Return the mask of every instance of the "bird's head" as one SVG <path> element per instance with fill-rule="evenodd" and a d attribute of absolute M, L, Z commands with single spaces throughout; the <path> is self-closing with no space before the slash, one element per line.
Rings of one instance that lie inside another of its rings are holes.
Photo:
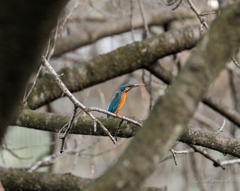
<path fill-rule="evenodd" d="M 126 84 L 122 86 L 119 88 L 119 91 L 125 92 L 129 92 L 131 89 L 137 87 L 145 85 L 143 84 Z"/>

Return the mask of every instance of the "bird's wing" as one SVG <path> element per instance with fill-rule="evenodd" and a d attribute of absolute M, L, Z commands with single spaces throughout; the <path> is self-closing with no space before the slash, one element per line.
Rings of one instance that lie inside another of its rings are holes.
<path fill-rule="evenodd" d="M 111 102 L 110 103 L 107 109 L 107 111 L 112 112 L 112 113 L 116 110 L 121 99 L 121 94 L 118 90 L 114 95 Z M 108 116 L 107 114 L 107 118 L 108 120 Z"/>

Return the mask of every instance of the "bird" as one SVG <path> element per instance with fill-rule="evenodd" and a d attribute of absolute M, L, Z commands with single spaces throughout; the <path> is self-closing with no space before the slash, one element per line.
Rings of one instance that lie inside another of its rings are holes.
<path fill-rule="evenodd" d="M 125 101 L 126 95 L 131 89 L 137 87 L 145 85 L 143 84 L 126 84 L 122 86 L 118 89 L 118 90 L 114 95 L 109 105 L 108 106 L 107 111 L 114 113 L 117 115 L 118 113 Z M 107 113 L 106 121 L 108 121 L 109 116 Z"/>

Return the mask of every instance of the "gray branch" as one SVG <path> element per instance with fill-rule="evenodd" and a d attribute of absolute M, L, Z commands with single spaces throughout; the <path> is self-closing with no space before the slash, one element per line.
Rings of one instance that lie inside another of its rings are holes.
<path fill-rule="evenodd" d="M 0 48 L 0 84 L 1 90 L 0 99 L 0 109 L 1 107 L 0 116 L 0 141 L 1 141 L 9 122 L 15 111 L 15 107 L 20 103 L 20 98 L 23 94 L 25 86 L 30 75 L 35 66 L 39 63 L 40 57 L 51 31 L 56 23 L 57 19 L 62 8 L 68 0 L 59 0 L 49 1 L 45 0 L 39 1 L 34 1 L 22 0 L 20 1 L 0 1 L 0 21 L 1 25 L 0 30 L 0 41 L 1 39 Z"/>
<path fill-rule="evenodd" d="M 83 178 L 78 177 L 71 174 L 54 174 L 43 172 L 36 172 L 28 173 L 28 172 L 11 169 L 7 169 L 1 168 L 0 171 L 0 176 L 1 182 L 5 190 L 23 191 L 41 191 L 45 190 L 58 191 L 78 191 L 82 190 L 87 187 L 92 180 L 91 179 Z M 166 191 L 168 187 L 164 186 L 166 187 L 156 188 L 143 188 L 139 191 Z"/>
<path fill-rule="evenodd" d="M 76 92 L 97 84 L 134 71 L 138 69 L 147 67 L 153 63 L 158 59 L 184 50 L 194 48 L 200 37 L 200 30 L 198 26 L 191 26 L 186 28 L 170 31 L 150 38 L 142 41 L 133 43 L 119 48 L 109 53 L 97 56 L 87 62 L 77 64 L 71 68 L 67 67 L 61 69 L 57 74 L 65 74 L 60 78 L 71 92 Z M 34 89 L 27 101 L 30 108 L 35 109 L 61 97 L 63 93 L 49 73 L 37 81 Z M 31 85 L 30 83 L 29 88 L 30 90 Z"/>
<path fill-rule="evenodd" d="M 113 20 L 109 20 L 101 22 L 97 22 L 85 21 L 79 28 L 76 32 L 67 37 L 59 39 L 56 44 L 56 48 L 54 56 L 58 56 L 64 53 L 81 47 L 92 43 L 102 38 L 109 36 L 120 34 L 126 32 L 131 31 L 131 26 L 128 21 L 126 23 L 127 17 L 122 18 Z M 146 22 L 149 26 L 156 25 L 163 25 L 172 21 L 176 20 L 180 18 L 191 18 L 196 17 L 190 10 L 186 8 L 182 8 L 174 12 L 167 10 L 165 8 L 155 11 L 150 11 L 146 12 Z M 139 13 L 138 15 L 134 16 L 133 21 L 135 29 L 143 27 L 143 22 Z"/>
<path fill-rule="evenodd" d="M 216 132 L 212 132 L 196 128 L 189 128 L 184 131 L 179 140 L 185 143 L 197 145 L 201 146 L 221 152 L 225 154 L 229 154 L 240 158 L 240 141 L 236 139 L 226 137 L 222 135 L 217 135 Z M 16 120 L 12 122 L 12 125 L 15 125 L 38 130 L 42 130 L 52 132 L 58 132 L 65 124 L 69 122 L 70 115 L 62 115 L 50 113 L 32 111 L 27 109 L 23 109 Z M 94 135 L 95 136 L 108 136 L 101 128 L 97 128 L 97 132 L 93 132 L 92 121 L 90 118 L 86 117 L 84 118 L 79 118 L 74 121 L 72 129 L 70 130 L 70 134 Z M 118 133 L 118 137 L 127 138 L 133 137 L 141 127 L 132 123 L 125 121 L 122 124 Z M 110 119 L 107 123 L 105 117 L 99 117 L 98 120 L 108 129 L 111 134 L 115 133 L 119 123 L 120 119 L 114 118 Z M 136 119 L 133 120 L 137 121 Z"/>

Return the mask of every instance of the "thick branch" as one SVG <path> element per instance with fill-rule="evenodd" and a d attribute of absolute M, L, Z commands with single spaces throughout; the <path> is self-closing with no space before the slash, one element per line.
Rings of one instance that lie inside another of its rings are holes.
<path fill-rule="evenodd" d="M 20 103 L 20 97 L 23 96 L 23 92 L 28 79 L 35 65 L 39 62 L 41 53 L 49 36 L 50 32 L 56 23 L 57 18 L 62 8 L 68 0 L 56 0 L 50 1 L 46 0 L 36 1 L 20 0 L 22 1 L 0 1 L 0 21 L 1 25 L 0 30 L 0 84 L 1 89 L 0 100 L 0 142 L 4 132 L 15 109 L 15 106 Z"/>
<path fill-rule="evenodd" d="M 124 17 L 120 19 L 106 21 L 102 22 L 83 22 L 80 26 L 76 33 L 74 33 L 67 37 L 59 39 L 56 44 L 56 48 L 54 56 L 58 56 L 64 53 L 75 49 L 85 45 L 90 44 L 104 37 L 115 35 L 125 32 L 131 31 L 131 25 L 126 20 L 128 18 Z M 177 19 L 182 18 L 192 18 L 195 16 L 189 9 L 185 8 L 178 9 L 178 10 L 173 12 L 168 10 L 164 8 L 160 10 L 154 11 L 150 11 L 146 12 L 146 21 L 149 26 L 154 25 L 163 25 Z M 134 28 L 143 28 L 143 22 L 139 14 L 134 16 L 133 20 Z"/>
<path fill-rule="evenodd" d="M 97 56 L 88 62 L 78 64 L 71 68 L 67 67 L 57 72 L 60 74 L 64 74 L 61 78 L 63 82 L 72 93 L 100 83 L 124 74 L 132 72 L 138 69 L 146 67 L 158 59 L 187 49 L 190 49 L 195 46 L 200 36 L 200 31 L 198 26 L 192 26 L 183 29 L 175 30 L 138 42 L 133 43 L 119 48 L 109 53 Z M 48 73 L 45 76 L 38 80 L 33 91 L 28 100 L 29 108 L 35 109 L 52 101 L 62 96 L 61 90 L 57 85 L 54 79 Z"/>
<path fill-rule="evenodd" d="M 236 139 L 226 137 L 222 135 L 217 135 L 217 133 L 208 131 L 202 129 L 194 128 L 188 128 L 184 131 L 179 140 L 185 143 L 197 145 L 201 146 L 221 152 L 225 154 L 229 154 L 240 158 L 240 141 Z M 29 110 L 25 109 L 20 112 L 19 118 L 14 122 L 12 122 L 12 125 L 16 125 L 34 129 L 48 131 L 57 133 L 61 128 L 64 125 L 69 122 L 70 115 L 62 115 L 50 113 L 44 113 Z M 101 136 L 108 136 L 101 128 L 97 128 L 97 132 L 93 132 L 92 121 L 89 117 L 76 119 L 70 132 L 72 134 L 92 135 Z M 141 127 L 125 121 L 122 124 L 118 133 L 118 137 L 126 138 L 133 137 Z M 120 120 L 115 118 L 111 119 L 107 122 L 105 118 L 99 116 L 98 120 L 108 129 L 111 134 L 114 134 L 118 125 Z"/>
<path fill-rule="evenodd" d="M 222 104 L 221 101 L 206 94 L 202 101 L 205 105 L 209 106 L 210 108 L 221 114 L 232 122 L 239 127 L 240 127 L 240 113 L 234 109 L 232 108 L 230 108 Z M 167 84 L 169 84 L 173 81 L 174 77 L 172 74 L 161 67 L 157 64 L 155 64 L 145 68 L 147 69 L 153 74 L 157 77 L 163 81 Z"/>
<path fill-rule="evenodd" d="M 5 190 L 11 190 L 18 191 L 22 190 L 27 191 L 37 190 L 41 191 L 44 190 L 63 191 L 61 190 L 70 191 L 75 191 L 84 189 L 90 182 L 92 180 L 88 179 L 83 179 L 70 174 L 54 174 L 43 172 L 35 172 L 31 173 L 20 171 L 15 171 L 5 170 L 1 169 L 0 178 Z"/>
<path fill-rule="evenodd" d="M 119 159 L 105 174 L 94 181 L 85 189 L 86 191 L 105 190 L 112 190 L 119 191 L 121 190 L 130 191 L 139 189 L 144 181 L 153 171 L 169 149 L 178 138 L 193 115 L 197 107 L 198 103 L 202 100 L 210 85 L 224 67 L 226 63 L 232 55 L 236 53 L 240 43 L 240 3 L 239 3 L 223 11 L 219 17 L 214 21 L 208 33 L 204 37 L 198 47 L 194 49 L 191 56 L 164 96 L 160 97 L 157 101 L 152 111 L 142 127 L 123 154 Z"/>
<path fill-rule="evenodd" d="M 0 178 L 3 186 L 6 190 L 23 191 L 21 190 L 28 191 L 41 191 L 45 190 L 58 191 L 79 191 L 84 189 L 92 180 L 91 179 L 81 178 L 70 174 L 54 174 L 43 172 L 34 172 L 30 173 L 22 171 L 11 170 L 3 169 L 4 168 L 0 169 Z M 161 188 L 144 188 L 140 190 L 142 191 L 162 191 L 167 190 L 166 186 Z"/>

